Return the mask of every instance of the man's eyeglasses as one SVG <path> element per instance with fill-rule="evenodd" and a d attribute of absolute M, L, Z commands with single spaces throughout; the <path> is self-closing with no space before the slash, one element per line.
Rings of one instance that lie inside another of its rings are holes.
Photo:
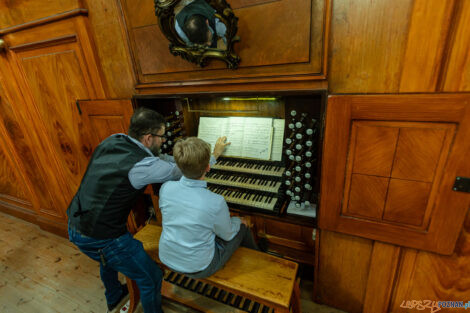
<path fill-rule="evenodd" d="M 153 136 L 159 137 L 163 140 L 167 140 L 169 138 L 165 135 L 160 135 L 152 133 L 149 134 Z"/>

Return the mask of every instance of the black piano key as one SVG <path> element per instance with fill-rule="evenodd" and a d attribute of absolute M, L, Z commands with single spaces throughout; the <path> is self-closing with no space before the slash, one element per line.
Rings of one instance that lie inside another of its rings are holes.
<path fill-rule="evenodd" d="M 215 298 L 215 295 L 219 289 L 217 287 L 213 287 L 209 295 L 207 295 L 211 298 Z"/>
<path fill-rule="evenodd" d="M 184 284 L 184 288 L 189 289 L 187 290 L 192 290 L 192 288 L 195 284 L 196 286 L 196 281 L 193 279 L 188 279 L 186 283 Z"/>
<path fill-rule="evenodd" d="M 263 306 L 263 310 L 262 308 L 261 313 L 268 313 L 269 311 L 269 307 L 265 306 Z"/>
<path fill-rule="evenodd" d="M 212 297 L 213 298 L 216 300 L 218 300 L 219 297 L 222 291 L 222 289 L 218 289 Z"/>
<path fill-rule="evenodd" d="M 212 289 L 213 291 L 215 287 L 208 284 L 208 286 L 204 294 L 205 296 L 210 297 L 211 292 L 212 294 Z"/>
<path fill-rule="evenodd" d="M 186 277 L 186 279 L 188 278 L 183 275 L 182 275 L 176 280 L 176 284 L 179 286 L 181 286 L 183 283 L 183 281 Z"/>
<path fill-rule="evenodd" d="M 190 290 L 194 292 L 195 292 L 199 289 L 202 284 L 202 282 L 195 280 L 194 279 L 194 283 L 190 286 Z"/>
<path fill-rule="evenodd" d="M 230 304 L 234 296 L 234 295 L 233 293 L 229 293 L 229 294 L 225 301 L 223 302 L 226 304 Z"/>
<path fill-rule="evenodd" d="M 198 289 L 198 293 L 202 295 L 204 295 L 207 290 L 209 287 L 209 285 L 205 283 L 202 283 L 201 287 Z"/>
<path fill-rule="evenodd" d="M 251 300 L 247 299 L 246 300 L 244 303 L 242 308 L 241 309 L 245 311 L 249 311 L 248 310 L 250 306 Z"/>
<path fill-rule="evenodd" d="M 183 279 L 177 283 L 177 285 L 182 286 L 184 286 L 189 279 L 189 278 L 185 276 L 186 277 L 181 278 Z"/>
<path fill-rule="evenodd" d="M 258 308 L 259 310 L 260 304 L 256 302 L 255 302 L 253 306 L 253 307 L 250 312 L 253 313 L 258 313 Z"/>
<path fill-rule="evenodd" d="M 217 301 L 222 302 L 223 298 L 227 295 L 227 292 L 223 290 L 222 289 L 217 298 Z"/>
<path fill-rule="evenodd" d="M 242 298 L 241 296 L 237 296 L 234 302 L 234 306 L 237 307 L 239 307 L 240 301 L 241 303 Z"/>

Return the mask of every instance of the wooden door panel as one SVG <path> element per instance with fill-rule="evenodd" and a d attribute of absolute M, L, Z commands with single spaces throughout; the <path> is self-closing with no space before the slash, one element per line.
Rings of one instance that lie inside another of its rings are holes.
<path fill-rule="evenodd" d="M 470 142 L 465 138 L 470 132 L 470 97 L 463 95 L 402 95 L 398 96 L 334 96 L 329 98 L 323 158 L 322 190 L 319 219 L 319 227 L 400 245 L 447 254 L 452 253 L 470 198 L 469 194 L 453 192 L 452 186 L 456 176 L 470 174 L 470 163 L 464 161 L 461 154 L 470 151 Z"/>
<path fill-rule="evenodd" d="M 37 196 L 52 199 L 57 203 L 51 207 L 47 207 L 51 214 L 63 220 L 65 216 L 65 211 L 79 184 L 91 153 L 91 148 L 82 144 L 83 130 L 82 123 L 76 104 L 76 99 L 105 97 L 105 90 L 85 17 L 72 15 L 72 17 L 23 29 L 7 34 L 4 38 L 8 48 L 7 59 L 12 68 L 13 75 L 18 78 L 18 89 L 22 91 L 23 100 L 28 113 L 24 117 L 25 123 L 30 124 L 31 131 L 37 139 L 33 140 L 34 149 L 38 167 L 44 169 L 43 178 L 47 185 L 46 193 Z"/>
<path fill-rule="evenodd" d="M 346 193 L 344 204 L 343 215 L 350 216 L 360 216 L 380 220 L 382 216 L 387 193 L 388 179 L 381 177 L 357 174 L 353 174 L 350 181 L 349 202 Z"/>
<path fill-rule="evenodd" d="M 40 160 L 42 145 L 42 141 L 38 139 L 35 129 L 35 124 L 26 116 L 30 113 L 19 94 L 11 92 L 14 90 L 19 90 L 15 80 L 11 78 L 13 74 L 10 69 L 4 58 L 0 59 L 2 66 L 2 72 L 0 76 L 0 82 L 5 88 L 0 99 L 0 109 L 4 130 L 1 132 L 5 142 L 10 141 L 13 148 L 9 150 L 16 165 L 20 168 L 31 191 L 33 204 L 38 213 L 46 214 L 48 217 L 59 218 L 63 217 L 59 209 L 65 205 L 61 196 L 54 195 L 52 190 L 56 189 L 56 182 L 49 174 L 53 171 L 48 171 L 49 165 L 41 164 Z M 4 77 L 10 77 L 8 80 Z"/>
<path fill-rule="evenodd" d="M 115 133 L 127 133 L 133 111 L 131 100 L 80 100 L 78 102 L 84 123 L 84 128 L 88 130 L 89 132 L 83 140 L 87 142 L 83 145 L 91 146 L 93 150 L 102 140 Z"/>
<path fill-rule="evenodd" d="M 355 138 L 355 148 L 353 143 L 354 150 L 354 155 L 353 172 L 363 174 L 369 175 L 386 176 L 390 174 L 394 155 L 394 149 L 398 136 L 398 129 L 387 127 L 376 127 L 365 125 L 362 123 L 353 124 L 353 133 L 355 130 L 358 134 L 353 134 L 353 138 Z"/>
<path fill-rule="evenodd" d="M 400 133 L 393 166 L 392 177 L 413 180 L 432 182 L 436 169 L 437 164 L 442 153 L 448 153 L 448 147 L 445 151 L 441 151 L 447 134 L 450 141 L 453 137 L 455 129 L 450 129 L 446 132 L 446 128 L 454 128 L 454 125 L 447 125 L 439 124 L 429 125 L 429 128 L 420 128 L 424 126 L 417 123 L 417 127 L 404 128 L 400 128 Z"/>
<path fill-rule="evenodd" d="M 421 226 L 424 221 L 424 217 L 431 189 L 431 185 L 430 183 L 396 179 L 391 178 L 389 182 L 388 192 L 383 217 L 383 221 L 389 221 L 403 224 L 407 224 L 417 226 Z"/>
<path fill-rule="evenodd" d="M 25 74 L 26 79 L 47 134 L 51 141 L 55 155 L 60 156 L 58 159 L 64 172 L 65 178 L 71 188 L 70 196 L 80 183 L 81 176 L 87 165 L 88 155 L 84 154 L 87 150 L 81 149 L 78 126 L 79 116 L 75 103 L 76 99 L 85 98 L 90 98 L 90 94 L 85 83 L 87 76 L 83 71 L 78 60 L 76 46 L 68 44 L 18 53 L 17 54 L 21 67 Z"/>

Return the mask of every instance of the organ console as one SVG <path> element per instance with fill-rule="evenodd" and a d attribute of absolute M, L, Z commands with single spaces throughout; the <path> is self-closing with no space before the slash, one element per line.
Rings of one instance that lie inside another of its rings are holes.
<path fill-rule="evenodd" d="M 145 106 L 156 110 L 165 116 L 167 141 L 162 148 L 162 152 L 171 154 L 175 141 L 188 136 L 198 136 L 200 117 L 267 117 L 276 119 L 282 123 L 280 146 L 280 158 L 276 160 L 221 156 L 206 175 L 208 189 L 224 197 L 231 211 L 236 214 L 253 216 L 258 226 L 273 221 L 286 224 L 274 224 L 268 230 L 273 231 L 278 227 L 315 227 L 316 221 L 314 214 L 303 215 L 303 209 L 317 206 L 319 188 L 320 162 L 321 143 L 320 138 L 324 99 L 318 94 L 313 93 L 304 95 L 284 94 L 270 97 L 244 96 L 231 97 L 226 95 L 220 96 L 191 95 L 169 98 L 152 98 L 148 95 L 137 100 L 137 106 Z M 306 250 L 296 251 L 288 257 L 311 264 L 314 259 L 309 253 L 313 253 L 313 246 L 309 243 L 304 248 L 312 246 L 312 252 Z M 268 231 L 267 226 L 259 226 L 258 232 Z M 295 214 L 290 212 L 290 206 L 298 209 Z M 282 245 L 291 241 L 282 239 L 278 242 Z M 299 238 L 292 238 L 293 242 L 297 242 Z M 282 231 L 281 239 L 286 232 Z"/>

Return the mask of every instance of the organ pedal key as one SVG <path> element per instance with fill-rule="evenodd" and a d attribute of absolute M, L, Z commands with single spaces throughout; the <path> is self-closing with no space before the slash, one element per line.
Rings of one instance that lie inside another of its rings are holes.
<path fill-rule="evenodd" d="M 181 274 L 166 269 L 164 274 L 163 279 L 168 282 L 176 285 L 180 287 L 203 295 L 212 299 L 233 307 L 239 310 L 252 313 L 274 313 L 274 309 L 241 296 L 230 293 L 230 292 L 202 282 L 196 279 L 193 279 Z"/>

